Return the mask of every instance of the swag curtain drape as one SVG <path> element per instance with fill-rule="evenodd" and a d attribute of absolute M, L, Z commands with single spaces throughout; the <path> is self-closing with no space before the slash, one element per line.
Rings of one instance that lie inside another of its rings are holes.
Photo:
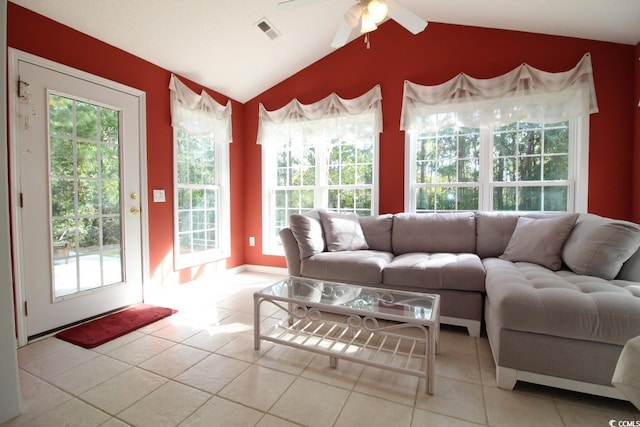
<path fill-rule="evenodd" d="M 366 93 L 354 99 L 343 99 L 334 93 L 315 103 L 309 104 L 302 104 L 296 98 L 279 110 L 267 111 L 263 105 L 259 105 L 259 123 L 257 145 L 273 144 L 294 139 L 309 142 L 316 142 L 329 141 L 337 137 L 349 139 L 349 134 L 355 138 L 366 132 L 375 134 L 382 131 L 381 87 L 377 85 Z"/>
<path fill-rule="evenodd" d="M 232 107 L 230 99 L 226 105 L 219 104 L 204 91 L 199 95 L 191 90 L 174 75 L 172 74 L 169 85 L 171 93 L 171 114 L 172 126 L 181 128 L 192 134 L 212 136 L 215 143 L 231 143 L 231 121 Z"/>
<path fill-rule="evenodd" d="M 501 126 L 522 120 L 540 123 L 554 123 L 598 112 L 590 54 L 586 53 L 573 69 L 557 73 L 546 72 L 524 64 L 506 74 L 491 79 L 477 79 L 462 73 L 442 84 L 433 86 L 423 86 L 405 80 L 401 120 L 401 130 L 410 131 L 431 131 L 458 126 L 488 128 Z"/>

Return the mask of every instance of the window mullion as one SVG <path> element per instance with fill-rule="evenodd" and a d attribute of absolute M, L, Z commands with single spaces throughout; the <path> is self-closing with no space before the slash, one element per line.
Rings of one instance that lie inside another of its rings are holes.
<path fill-rule="evenodd" d="M 492 165 L 493 139 L 493 129 L 487 128 L 480 128 L 480 157 L 479 161 L 480 165 L 479 180 L 479 210 L 493 210 L 492 195 L 493 191 L 492 182 L 493 179 L 492 174 L 493 169 Z"/>
<path fill-rule="evenodd" d="M 416 208 L 416 203 L 415 199 L 417 190 L 416 179 L 417 148 L 418 140 L 416 132 L 405 132 L 405 182 L 407 183 L 405 186 L 405 210 L 408 212 L 415 212 Z"/>
<path fill-rule="evenodd" d="M 327 145 L 323 142 L 319 143 L 316 143 L 315 147 L 316 155 L 316 166 L 315 170 L 316 174 L 316 183 L 315 200 L 316 206 L 328 206 L 328 179 L 327 181 L 329 165 L 328 162 L 329 160 L 327 155 L 328 149 Z"/>

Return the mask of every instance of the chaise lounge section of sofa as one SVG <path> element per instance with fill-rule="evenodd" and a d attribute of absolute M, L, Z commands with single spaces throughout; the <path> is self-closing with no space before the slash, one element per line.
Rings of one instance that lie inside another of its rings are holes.
<path fill-rule="evenodd" d="M 640 229 L 636 224 L 613 220 L 590 214 L 581 214 L 559 253 L 562 263 L 557 269 L 531 262 L 513 262 L 498 258 L 504 249 L 502 245 L 496 247 L 494 253 L 483 256 L 486 275 L 485 321 L 486 329 L 496 364 L 496 381 L 501 388 L 512 389 L 518 380 L 610 397 L 625 399 L 618 390 L 612 387 L 612 377 L 620 354 L 626 342 L 640 334 Z M 477 218 L 479 228 L 491 228 L 495 235 L 511 236 L 518 223 L 512 217 L 501 214 L 488 215 L 479 214 Z"/>
<path fill-rule="evenodd" d="M 290 226 L 280 232 L 290 275 L 377 287 L 441 294 L 441 323 L 467 327 L 471 336 L 479 336 L 484 321 L 496 364 L 496 376 L 499 387 L 511 389 L 519 380 L 623 399 L 622 395 L 611 386 L 611 379 L 620 353 L 626 341 L 640 334 L 640 225 L 589 214 L 534 214 L 473 212 L 414 214 L 404 213 L 366 217 L 315 210 L 302 215 L 291 215 Z"/>

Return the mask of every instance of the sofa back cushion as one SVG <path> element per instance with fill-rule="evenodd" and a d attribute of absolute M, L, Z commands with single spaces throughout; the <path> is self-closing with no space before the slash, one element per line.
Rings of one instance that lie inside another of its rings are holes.
<path fill-rule="evenodd" d="M 387 252 L 392 252 L 392 238 L 393 214 L 385 214 L 376 216 L 360 217 L 359 219 L 366 241 L 370 249 Z"/>
<path fill-rule="evenodd" d="M 576 224 L 564 247 L 562 256 L 564 261 L 571 270 L 578 274 L 600 277 L 607 280 L 615 279 L 623 265 L 640 248 L 640 226 L 634 223 L 606 218 L 591 214 L 582 214 Z"/>
<path fill-rule="evenodd" d="M 291 215 L 289 220 L 290 228 L 298 244 L 301 259 L 307 258 L 311 256 L 324 251 L 325 243 L 323 232 L 318 210 L 312 210 L 303 215 L 295 214 Z"/>
<path fill-rule="evenodd" d="M 482 211 L 476 213 L 477 241 L 476 253 L 481 259 L 493 257 L 498 257 L 503 254 L 508 244 L 515 229 L 518 219 L 520 215 L 515 212 L 502 212 Z"/>
<path fill-rule="evenodd" d="M 412 213 L 400 213 L 393 216 L 392 245 L 393 253 L 397 255 L 410 252 L 443 253 L 474 253 L 476 246 L 476 231 L 475 214 L 471 212 L 459 212 L 455 213 L 426 213 L 422 214 Z"/>

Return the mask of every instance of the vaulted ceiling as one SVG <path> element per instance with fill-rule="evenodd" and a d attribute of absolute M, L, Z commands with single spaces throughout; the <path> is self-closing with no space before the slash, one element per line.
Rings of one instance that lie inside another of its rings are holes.
<path fill-rule="evenodd" d="M 332 52 L 330 44 L 348 9 L 355 4 L 355 0 L 298 0 L 299 7 L 277 8 L 277 0 L 9 0 L 15 3 L 181 75 L 241 102 L 245 102 Z M 640 43 L 640 0 L 395 0 L 427 21 L 523 31 L 582 38 L 633 45 Z M 280 36 L 272 40 L 255 25 L 266 18 Z M 349 41 L 362 36 L 354 30 Z"/>

